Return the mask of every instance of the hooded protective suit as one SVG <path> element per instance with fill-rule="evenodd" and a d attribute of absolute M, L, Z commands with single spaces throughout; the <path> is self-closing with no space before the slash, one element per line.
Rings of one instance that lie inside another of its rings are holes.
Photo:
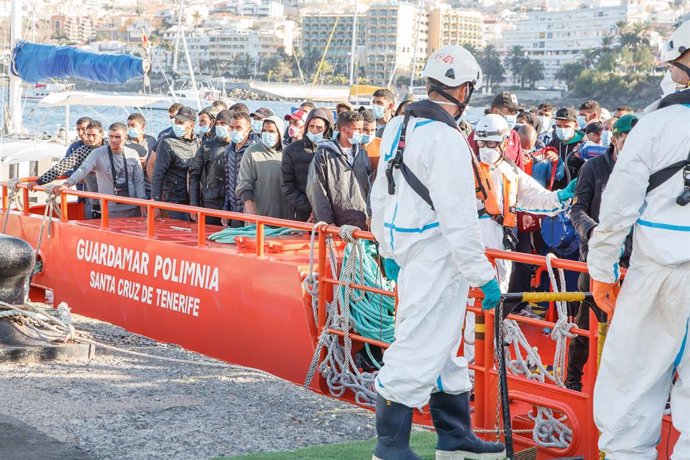
<path fill-rule="evenodd" d="M 397 311 L 395 341 L 384 355 L 384 365 L 377 377 L 376 388 L 381 396 L 409 407 L 423 407 L 429 400 L 430 394 L 434 389 L 450 394 L 460 394 L 471 389 L 466 359 L 457 356 L 469 286 L 482 286 L 494 278 L 494 270 L 486 257 L 478 222 L 470 148 L 462 134 L 444 123 L 411 116 L 407 130 L 405 153 L 405 164 L 429 190 L 435 211 L 412 189 L 397 169 L 393 172 L 396 188 L 394 196 L 388 193 L 386 174 L 387 163 L 395 154 L 401 133 L 402 116 L 389 121 L 381 142 L 381 159 L 371 195 L 372 227 L 383 256 L 394 259 L 401 268 L 398 280 L 399 305 Z"/>
<path fill-rule="evenodd" d="M 659 441 L 662 417 L 674 374 L 678 373 L 678 379 L 671 389 L 671 407 L 674 427 L 681 433 L 672 458 L 677 460 L 690 458 L 690 357 L 687 352 L 686 343 L 690 313 L 690 208 L 677 205 L 675 200 L 684 188 L 681 170 L 655 190 L 646 193 L 651 174 L 676 162 L 687 159 L 690 142 L 690 106 L 678 104 L 655 111 L 641 119 L 629 135 L 603 194 L 599 222 L 589 242 L 588 267 L 592 279 L 606 283 L 614 283 L 619 277 L 619 261 L 627 234 L 634 225 L 633 248 L 629 269 L 617 301 L 615 313 L 604 349 L 594 395 L 594 419 L 601 433 L 599 446 L 610 460 L 657 459 L 656 445 Z"/>

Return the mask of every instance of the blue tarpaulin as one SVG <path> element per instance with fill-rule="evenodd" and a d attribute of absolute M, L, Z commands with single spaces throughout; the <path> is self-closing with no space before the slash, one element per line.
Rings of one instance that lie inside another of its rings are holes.
<path fill-rule="evenodd" d="M 73 47 L 44 45 L 21 41 L 14 48 L 12 58 L 12 73 L 27 82 L 35 83 L 52 79 L 72 78 L 113 84 L 118 83 L 122 84 L 133 78 L 143 77 L 143 59 L 129 55 L 114 55 L 91 53 Z"/>

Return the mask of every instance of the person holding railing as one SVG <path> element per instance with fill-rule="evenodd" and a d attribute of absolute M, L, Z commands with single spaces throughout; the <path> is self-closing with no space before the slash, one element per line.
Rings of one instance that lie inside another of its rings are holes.
<path fill-rule="evenodd" d="M 91 172 L 95 172 L 98 183 L 99 193 L 133 198 L 146 199 L 143 171 L 136 151 L 124 145 L 127 137 L 127 126 L 123 123 L 113 123 L 108 130 L 109 144 L 95 149 L 91 152 L 75 172 L 60 186 L 55 189 L 55 193 L 60 193 L 63 189 L 71 187 L 84 178 Z M 117 203 L 116 201 L 108 201 L 108 215 L 113 218 L 122 217 L 141 217 L 140 207 L 128 204 Z"/>

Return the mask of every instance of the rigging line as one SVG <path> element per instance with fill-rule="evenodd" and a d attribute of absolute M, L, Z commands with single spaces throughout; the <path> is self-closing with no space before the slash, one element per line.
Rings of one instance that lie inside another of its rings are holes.
<path fill-rule="evenodd" d="M 309 90 L 307 100 L 311 99 L 311 93 L 318 79 L 318 77 L 323 65 L 333 37 L 340 18 L 340 16 L 336 16 L 334 24 L 329 36 L 325 49 L 318 67 L 313 78 L 311 86 Z"/>

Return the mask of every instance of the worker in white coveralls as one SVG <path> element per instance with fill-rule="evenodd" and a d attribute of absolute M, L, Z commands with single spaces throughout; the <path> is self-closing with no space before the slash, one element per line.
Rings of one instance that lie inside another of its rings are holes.
<path fill-rule="evenodd" d="M 374 452 L 374 459 L 419 459 L 408 445 L 414 407 L 420 408 L 429 403 L 433 422 L 438 434 L 437 459 L 505 459 L 504 445 L 481 440 L 472 432 L 469 399 L 471 387 L 466 359 L 457 356 L 469 287 L 480 287 L 484 293 L 483 309 L 493 309 L 500 299 L 500 289 L 492 266 L 485 255 L 476 208 L 472 154 L 465 138 L 456 126 L 474 90 L 481 82 L 481 70 L 474 57 L 461 46 L 445 46 L 433 53 L 428 60 L 422 74 L 427 80 L 428 100 L 409 104 L 404 117 L 396 117 L 388 123 L 381 142 L 381 159 L 371 195 L 372 228 L 384 256 L 393 259 L 401 267 L 398 279 L 399 301 L 396 320 L 395 340 L 383 356 L 384 364 L 377 377 L 376 423 L 378 442 Z"/>
<path fill-rule="evenodd" d="M 517 227 L 517 211 L 528 212 L 532 214 L 554 215 L 564 211 L 568 202 L 573 198 L 577 179 L 572 180 L 564 190 L 549 191 L 504 156 L 509 141 L 510 129 L 506 120 L 502 115 L 488 114 L 478 121 L 473 135 L 479 151 L 479 167 L 485 175 L 490 177 L 493 187 L 483 199 L 476 199 L 476 205 L 480 220 L 480 230 L 486 247 L 501 250 L 514 250 L 515 234 Z M 467 312 L 464 334 L 464 356 L 471 364 L 474 359 L 475 313 Z M 495 261 L 499 284 L 505 293 L 508 289 L 511 265 L 509 261 L 499 259 Z"/>
<path fill-rule="evenodd" d="M 685 89 L 665 96 L 655 110 L 642 118 L 628 136 L 602 197 L 600 220 L 589 242 L 588 266 L 592 281 L 592 289 L 597 305 L 610 316 L 615 312 L 604 349 L 594 395 L 594 417 L 601 434 L 599 446 L 609 460 L 656 459 L 663 415 L 669 392 L 673 424 L 680 434 L 671 459 L 690 460 L 690 357 L 686 345 L 690 310 L 690 152 L 690 21 L 675 30 L 661 57 L 670 64 L 671 79 Z M 619 296 L 619 274 L 618 261 L 631 226 L 633 230 L 633 249 L 629 268 Z"/>

